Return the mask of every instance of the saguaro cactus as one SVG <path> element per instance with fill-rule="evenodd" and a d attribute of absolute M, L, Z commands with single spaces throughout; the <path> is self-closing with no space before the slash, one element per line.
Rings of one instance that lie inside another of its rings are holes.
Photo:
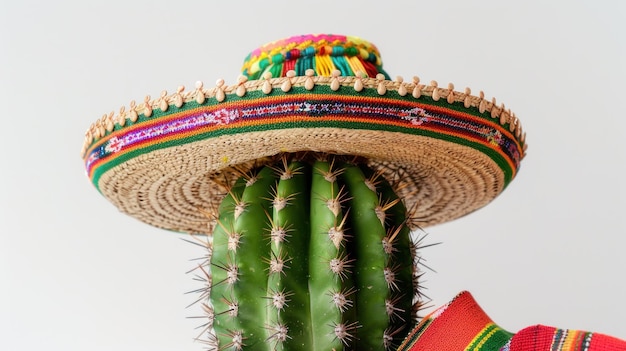
<path fill-rule="evenodd" d="M 277 163 L 265 165 L 241 176 L 229 190 L 219 208 L 213 238 L 210 264 L 206 271 L 209 276 L 209 301 L 207 308 L 212 328 L 210 346 L 220 350 L 385 350 L 397 345 L 405 335 L 415 312 L 414 304 L 418 304 L 415 247 L 410 235 L 406 208 L 387 180 L 361 163 L 347 161 L 339 157 L 311 160 L 283 155 Z"/>

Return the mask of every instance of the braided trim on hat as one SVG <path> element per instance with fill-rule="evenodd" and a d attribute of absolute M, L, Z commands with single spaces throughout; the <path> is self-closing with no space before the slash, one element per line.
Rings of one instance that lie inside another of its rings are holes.
<path fill-rule="evenodd" d="M 113 111 L 104 115 L 90 126 L 86 132 L 81 154 L 84 158 L 94 142 L 111 133 L 137 121 L 140 114 L 145 118 L 150 118 L 155 110 L 165 112 L 172 106 L 179 108 L 184 104 L 193 101 L 200 105 L 209 99 L 215 99 L 217 103 L 224 102 L 227 94 L 235 94 L 240 97 L 245 96 L 248 92 L 261 91 L 265 94 L 270 94 L 275 88 L 288 93 L 293 87 L 304 87 L 308 90 L 312 90 L 316 85 L 328 85 L 334 92 L 341 87 L 351 87 L 357 94 L 364 89 L 375 89 L 378 94 L 382 96 L 389 91 L 395 91 L 399 96 L 404 97 L 409 94 L 418 101 L 422 98 L 430 98 L 435 102 L 442 100 L 448 103 L 451 107 L 455 104 L 462 103 L 462 109 L 477 108 L 480 114 L 488 113 L 494 121 L 509 130 L 515 137 L 520 146 L 520 161 L 525 155 L 527 145 L 525 141 L 526 135 L 519 120 L 511 110 L 505 108 L 504 104 L 497 105 L 495 97 L 488 101 L 481 90 L 478 96 L 471 95 L 470 87 L 463 92 L 454 91 L 454 85 L 450 83 L 447 88 L 440 88 L 435 80 L 428 85 L 420 84 L 420 78 L 414 77 L 412 82 L 406 82 L 400 77 L 393 81 L 385 80 L 382 75 L 372 78 L 357 76 L 339 76 L 336 70 L 331 77 L 315 76 L 310 69 L 305 76 L 295 76 L 295 72 L 288 72 L 287 77 L 273 78 L 252 81 L 248 81 L 246 77 L 240 77 L 238 84 L 225 86 L 224 80 L 219 79 L 214 88 L 206 89 L 201 81 L 196 84 L 196 90 L 186 91 L 181 85 L 174 94 L 169 95 L 165 90 L 157 100 L 147 96 L 141 104 L 131 101 L 128 111 L 123 105 L 117 114 Z"/>

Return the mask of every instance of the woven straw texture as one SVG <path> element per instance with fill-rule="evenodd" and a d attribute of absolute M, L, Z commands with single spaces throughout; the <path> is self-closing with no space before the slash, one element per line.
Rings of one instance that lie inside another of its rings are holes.
<path fill-rule="evenodd" d="M 222 137 L 206 142 L 198 142 L 193 145 L 163 149 L 139 156 L 111 169 L 100 178 L 99 188 L 120 210 L 155 226 L 183 232 L 205 232 L 209 230 L 209 222 L 199 209 L 215 209 L 225 194 L 221 176 L 206 170 L 218 170 L 224 166 L 221 160 L 211 155 L 232 155 L 231 164 L 244 164 L 247 160 L 260 158 L 287 150 L 313 150 L 337 154 L 349 154 L 370 157 L 370 165 L 383 171 L 387 179 L 400 180 L 406 186 L 401 189 L 399 195 L 407 200 L 407 206 L 418 205 L 415 216 L 422 226 L 443 222 L 463 215 L 487 204 L 501 191 L 504 185 L 503 175 L 498 166 L 486 156 L 474 152 L 471 148 L 421 136 L 412 136 L 397 138 L 384 132 L 343 130 L 335 128 L 323 128 L 312 133 L 306 129 L 296 129 L 285 131 L 247 133 L 234 138 Z M 229 172 L 225 174 L 233 184 L 237 172 Z M 373 154 L 372 147 L 382 152 Z M 185 173 L 175 173 L 179 168 Z"/>

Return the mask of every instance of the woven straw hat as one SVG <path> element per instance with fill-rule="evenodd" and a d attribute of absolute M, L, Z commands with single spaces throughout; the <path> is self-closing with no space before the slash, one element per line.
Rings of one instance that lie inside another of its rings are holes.
<path fill-rule="evenodd" d="M 359 38 L 336 35 L 305 35 L 272 42 L 252 52 L 245 60 L 241 78 L 232 86 L 219 79 L 215 87 L 206 88 L 199 81 L 191 92 L 179 87 L 173 94 L 164 93 L 156 99 L 146 98 L 143 102 L 104 116 L 90 127 L 86 134 L 82 153 L 88 176 L 99 191 L 123 212 L 157 227 L 188 233 L 209 233 L 211 220 L 202 212 L 218 205 L 225 193 L 222 184 L 238 174 L 233 169 L 248 168 L 277 154 L 307 151 L 360 156 L 394 182 L 403 182 L 400 192 L 408 207 L 414 207 L 418 226 L 426 226 L 452 220 L 484 206 L 496 197 L 516 175 L 525 152 L 525 136 L 515 115 L 485 98 L 482 92 L 475 97 L 467 87 L 464 92 L 455 91 L 453 86 L 439 87 L 436 82 L 422 85 L 417 77 L 408 83 L 399 78 L 392 81 L 382 68 L 380 54 L 375 46 Z"/>

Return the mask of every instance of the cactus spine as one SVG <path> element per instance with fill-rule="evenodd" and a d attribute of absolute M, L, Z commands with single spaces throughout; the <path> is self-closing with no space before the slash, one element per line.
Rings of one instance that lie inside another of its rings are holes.
<path fill-rule="evenodd" d="M 386 179 L 363 164 L 356 164 L 335 158 L 319 160 L 301 160 L 291 156 L 283 156 L 278 162 L 261 167 L 239 178 L 230 188 L 219 208 L 217 223 L 213 235 L 209 271 L 209 301 L 207 305 L 211 327 L 210 349 L 218 350 L 390 350 L 401 341 L 411 324 L 418 298 L 416 281 L 415 250 L 407 223 L 406 209 Z"/>

